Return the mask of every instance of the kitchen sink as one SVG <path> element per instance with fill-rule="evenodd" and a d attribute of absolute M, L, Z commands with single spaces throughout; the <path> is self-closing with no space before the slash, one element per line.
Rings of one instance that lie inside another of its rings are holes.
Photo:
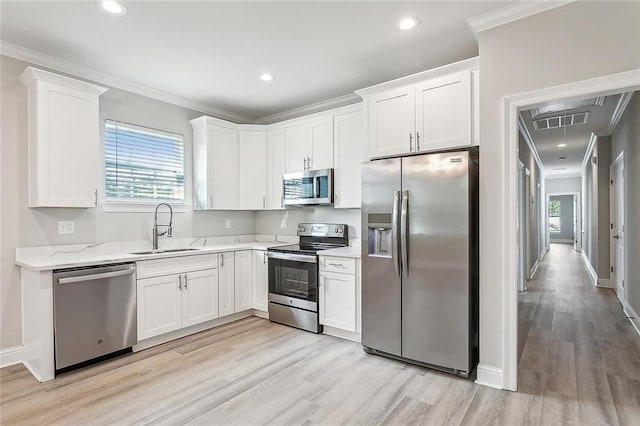
<path fill-rule="evenodd" d="M 176 249 L 163 249 L 144 251 L 136 252 L 132 252 L 129 254 L 138 255 L 160 254 L 162 253 L 176 253 L 181 252 L 196 251 L 199 249 L 195 248 L 180 248 Z"/>

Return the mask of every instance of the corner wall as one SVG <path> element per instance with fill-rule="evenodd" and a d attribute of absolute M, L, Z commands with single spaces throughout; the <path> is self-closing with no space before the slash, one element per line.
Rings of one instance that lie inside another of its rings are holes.
<path fill-rule="evenodd" d="M 640 51 L 640 27 L 636 19 L 640 14 L 640 2 L 575 2 L 479 33 L 480 83 L 480 128 L 482 165 L 480 172 L 480 363 L 493 371 L 503 372 L 502 344 L 503 340 L 503 315 L 501 304 L 507 255 L 504 250 L 506 214 L 504 189 L 507 178 L 505 174 L 505 131 L 503 123 L 503 101 L 505 97 L 577 81 L 640 68 L 640 55 L 634 54 Z"/>
<path fill-rule="evenodd" d="M 625 184 L 624 192 L 625 204 L 625 258 L 626 272 L 625 283 L 628 303 L 636 313 L 640 315 L 640 261 L 640 215 L 640 190 L 637 185 L 640 181 L 640 93 L 636 92 L 632 96 L 631 100 L 612 135 L 611 156 L 612 162 L 616 159 L 620 152 L 624 151 L 624 162 Z"/>

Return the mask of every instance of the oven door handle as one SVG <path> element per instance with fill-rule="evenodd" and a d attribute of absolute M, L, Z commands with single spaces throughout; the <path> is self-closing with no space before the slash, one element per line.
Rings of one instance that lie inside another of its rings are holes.
<path fill-rule="evenodd" d="M 289 253 L 273 252 L 267 252 L 267 257 L 274 259 L 296 261 L 300 262 L 313 263 L 317 263 L 317 256 L 296 254 Z"/>

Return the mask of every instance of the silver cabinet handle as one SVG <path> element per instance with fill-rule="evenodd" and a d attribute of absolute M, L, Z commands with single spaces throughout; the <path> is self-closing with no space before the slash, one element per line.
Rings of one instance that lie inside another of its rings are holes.
<path fill-rule="evenodd" d="M 188 288 L 188 283 L 187 274 L 184 274 L 184 289 L 187 290 Z"/>
<path fill-rule="evenodd" d="M 98 204 L 98 190 L 96 189 L 94 193 L 95 198 L 94 201 L 94 205 L 97 206 Z"/>
<path fill-rule="evenodd" d="M 397 277 L 400 277 L 400 260 L 398 254 L 398 228 L 400 195 L 400 191 L 395 191 L 394 195 L 392 217 L 392 246 L 391 248 L 393 264 L 395 273 Z"/>
<path fill-rule="evenodd" d="M 403 277 L 408 278 L 409 271 L 408 268 L 408 205 L 409 194 L 408 191 L 403 191 L 401 207 L 401 222 L 400 226 L 401 242 L 401 251 L 402 269 Z"/>
<path fill-rule="evenodd" d="M 220 266 L 223 267 L 224 267 L 224 254 L 220 254 Z"/>
<path fill-rule="evenodd" d="M 410 148 L 410 152 L 414 151 L 413 150 L 413 146 L 412 142 L 413 140 L 413 136 L 411 132 L 409 135 Z"/>
<path fill-rule="evenodd" d="M 267 257 L 266 252 L 263 252 L 263 264 L 266 264 L 267 262 Z"/>
<path fill-rule="evenodd" d="M 266 197 L 263 196 L 262 198 L 263 202 L 263 209 L 267 208 L 266 207 Z"/>
<path fill-rule="evenodd" d="M 182 288 L 182 275 L 179 275 L 178 278 L 179 283 L 178 288 L 181 292 Z"/>
<path fill-rule="evenodd" d="M 342 264 L 334 263 L 329 263 L 330 266 L 334 266 L 335 267 L 344 269 L 346 267 Z"/>
<path fill-rule="evenodd" d="M 305 170 L 307 170 L 307 159 L 306 156 L 303 160 L 304 165 L 303 168 Z"/>
<path fill-rule="evenodd" d="M 307 157 L 307 165 L 309 170 L 311 169 L 312 161 L 312 157 Z"/>
<path fill-rule="evenodd" d="M 420 137 L 419 132 L 416 132 L 416 150 L 417 152 L 420 151 L 420 144 L 419 146 L 420 139 L 419 139 Z"/>

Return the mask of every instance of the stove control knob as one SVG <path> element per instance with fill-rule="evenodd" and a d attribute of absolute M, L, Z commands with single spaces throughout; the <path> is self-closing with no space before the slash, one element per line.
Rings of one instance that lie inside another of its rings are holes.
<path fill-rule="evenodd" d="M 299 230 L 303 232 L 306 232 L 306 228 L 304 227 L 300 227 Z"/>

